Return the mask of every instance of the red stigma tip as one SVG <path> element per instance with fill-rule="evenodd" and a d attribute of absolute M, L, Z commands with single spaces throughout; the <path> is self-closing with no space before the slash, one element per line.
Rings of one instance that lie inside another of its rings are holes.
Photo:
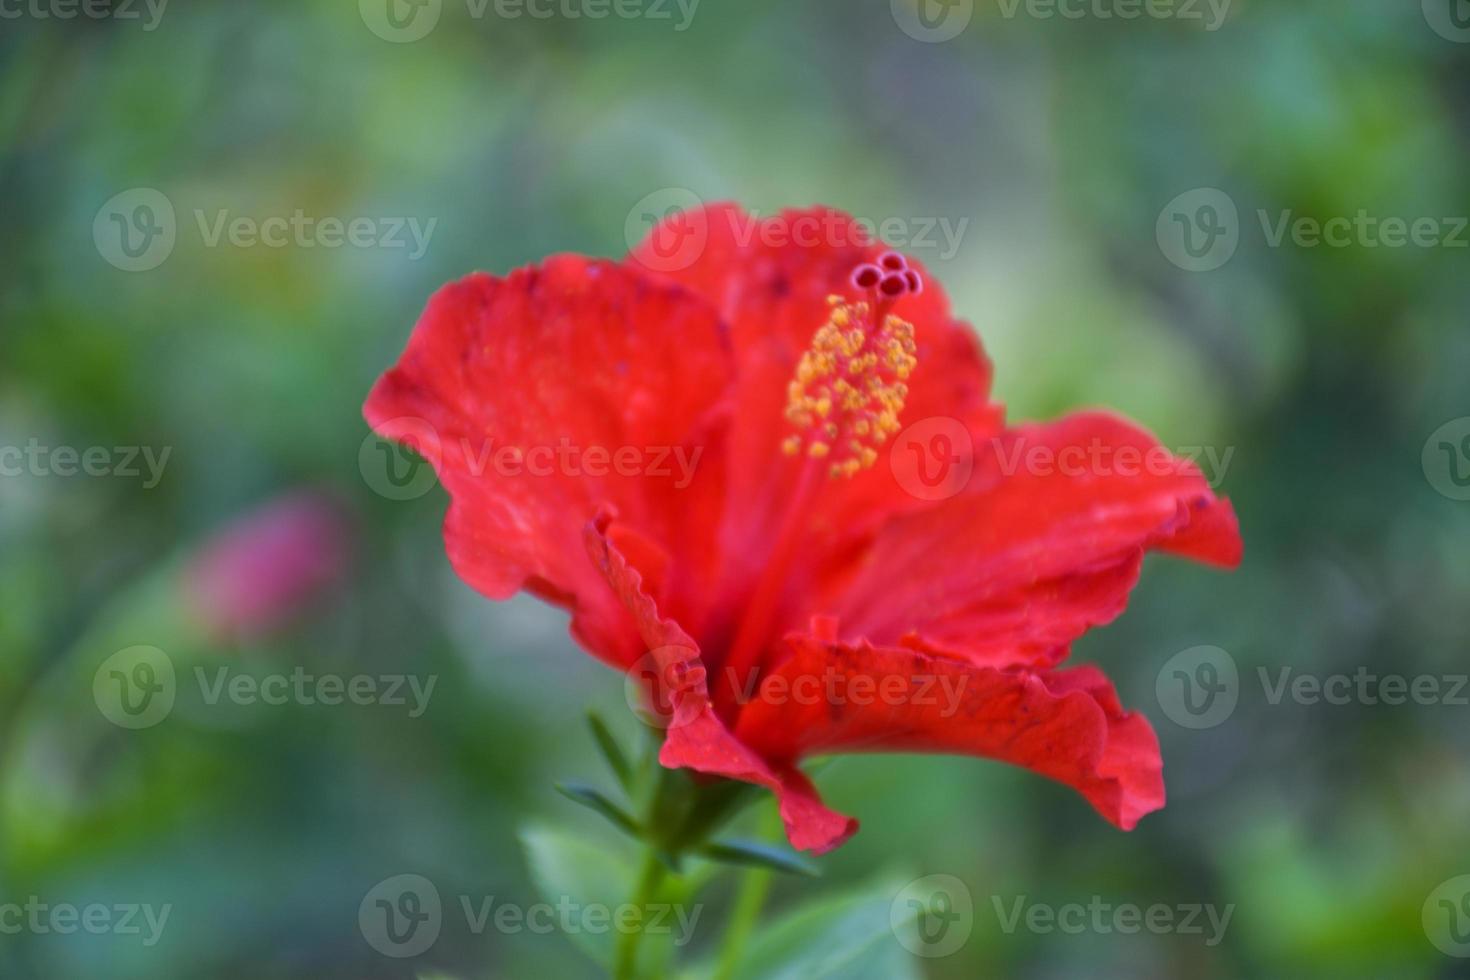
<path fill-rule="evenodd" d="M 853 272 L 852 281 L 857 288 L 866 290 L 877 287 L 883 278 L 883 273 L 877 266 L 870 264 L 862 264 Z"/>
<path fill-rule="evenodd" d="M 879 286 L 879 291 L 884 297 L 895 298 L 904 294 L 909 288 L 904 276 L 897 274 L 891 274 L 883 278 Z"/>
<path fill-rule="evenodd" d="M 909 293 L 913 295 L 920 295 L 923 291 L 923 280 L 916 270 L 908 270 L 905 275 L 905 279 L 907 284 Z"/>
<path fill-rule="evenodd" d="M 887 252 L 880 257 L 879 262 L 882 268 L 887 271 L 894 272 L 899 272 L 907 269 L 907 263 L 904 257 L 900 254 L 896 252 Z"/>

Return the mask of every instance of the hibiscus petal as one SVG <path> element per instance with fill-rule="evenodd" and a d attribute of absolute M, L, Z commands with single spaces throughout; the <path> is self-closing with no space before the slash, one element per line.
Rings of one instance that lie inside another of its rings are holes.
<path fill-rule="evenodd" d="M 622 667 L 642 649 L 631 621 L 588 562 L 579 537 L 585 522 L 606 505 L 681 559 L 678 579 L 687 594 L 696 594 L 719 560 L 710 543 L 723 495 L 720 407 L 731 378 L 731 362 L 722 329 L 706 303 L 665 282 L 657 282 L 615 263 L 564 255 L 501 279 L 480 273 L 443 288 L 431 300 L 398 364 L 378 381 L 365 406 L 365 416 L 379 434 L 411 443 L 431 462 L 453 501 L 444 527 L 448 553 L 459 576 L 491 598 L 504 599 L 524 587 L 574 610 L 574 635 L 594 652 Z"/>
<path fill-rule="evenodd" d="M 940 650 L 989 666 L 1051 666 L 1065 657 L 1071 642 L 1091 627 L 1111 621 L 1123 611 L 1146 549 L 1157 548 L 1224 566 L 1240 562 L 1241 544 L 1233 509 L 1216 497 L 1193 463 L 1171 456 L 1147 432 L 1111 415 L 1088 412 L 1052 424 L 1018 428 L 976 448 L 975 472 L 967 490 L 926 510 L 897 517 L 884 526 L 858 561 L 834 566 L 812 611 L 837 613 L 848 637 L 865 637 L 876 643 Z"/>
<path fill-rule="evenodd" d="M 857 821 L 828 809 L 821 802 L 814 787 L 794 765 L 771 766 L 732 734 L 713 710 L 698 646 L 678 623 L 661 615 L 656 601 L 645 591 L 643 574 L 629 561 L 628 552 L 650 555 L 653 546 L 630 529 L 620 527 L 608 514 L 602 514 L 587 527 L 584 540 L 592 561 L 636 621 L 652 662 L 639 672 L 653 687 L 651 703 L 662 707 L 667 732 L 659 762 L 667 768 L 684 768 L 764 786 L 776 794 L 789 841 L 798 849 L 822 853 L 836 847 L 857 831 Z"/>
<path fill-rule="evenodd" d="M 825 641 L 811 635 L 795 634 L 787 638 L 787 658 L 763 680 L 752 701 L 741 709 L 736 736 L 765 758 L 790 762 L 819 753 L 880 752 L 954 753 L 984 757 L 1023 767 L 1073 787 L 1109 821 L 1130 831 L 1142 816 L 1164 805 L 1161 756 L 1154 732 L 1145 717 L 1123 711 L 1112 687 L 1098 669 L 1086 667 L 1057 672 L 988 668 L 903 648 Z"/>
<path fill-rule="evenodd" d="M 755 218 L 734 204 L 720 204 L 670 217 L 630 254 L 629 265 L 656 270 L 709 300 L 729 327 L 739 380 L 730 446 L 730 491 L 723 538 L 729 562 L 724 591 L 727 617 L 734 617 L 751 581 L 764 568 L 782 518 L 799 480 L 800 462 L 783 457 L 780 443 L 794 431 L 786 420 L 787 389 L 799 359 L 830 314 L 827 298 L 835 293 L 856 297 L 849 278 L 857 265 L 875 260 L 884 250 L 852 216 L 830 209 L 789 210 L 767 218 Z M 991 367 L 972 328 L 952 317 L 948 297 L 935 279 L 927 276 L 923 293 L 902 297 L 893 312 L 914 324 L 919 364 L 909 381 L 910 395 L 905 420 L 941 415 L 958 419 L 981 441 L 1000 429 L 1001 408 L 990 401 Z M 892 513 L 924 505 L 904 490 L 883 460 L 850 479 L 829 481 L 809 518 L 805 543 L 810 554 L 843 549 Z M 682 241 L 691 234 L 705 243 L 670 270 L 666 243 Z M 813 561 L 799 560 L 788 576 L 795 587 L 808 577 Z M 925 276 L 922 265 L 910 258 L 910 267 Z"/>

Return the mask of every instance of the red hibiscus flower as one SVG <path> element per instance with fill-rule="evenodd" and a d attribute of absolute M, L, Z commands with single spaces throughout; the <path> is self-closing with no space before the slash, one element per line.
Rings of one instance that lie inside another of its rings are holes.
<path fill-rule="evenodd" d="M 1110 682 L 1094 667 L 1058 669 L 1077 636 L 1120 615 L 1149 548 L 1232 567 L 1242 556 L 1235 514 L 1189 462 L 1170 456 L 1147 433 L 1109 414 L 1078 414 L 1053 424 L 1007 428 L 990 394 L 991 368 L 972 330 L 952 317 L 945 295 L 917 264 L 871 243 L 851 217 L 818 209 L 758 221 L 727 204 L 673 217 L 623 262 L 561 255 L 502 279 L 477 273 L 433 296 L 400 361 L 371 391 L 365 416 L 381 435 L 410 444 L 432 463 L 451 499 L 444 531 L 450 562 L 468 583 L 495 600 L 526 590 L 571 610 L 574 638 L 613 667 L 651 677 L 650 693 L 668 728 L 659 758 L 665 766 L 762 785 L 774 792 L 792 845 L 822 853 L 854 833 L 857 822 L 825 807 L 798 763 L 813 754 L 942 751 L 1018 764 L 1071 786 L 1123 830 L 1164 803 L 1159 744 L 1147 719 L 1122 709 Z"/>

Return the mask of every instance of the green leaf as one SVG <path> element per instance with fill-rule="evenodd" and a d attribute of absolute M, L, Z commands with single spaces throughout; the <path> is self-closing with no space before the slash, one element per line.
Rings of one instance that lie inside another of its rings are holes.
<path fill-rule="evenodd" d="M 634 775 L 634 768 L 601 716 L 595 712 L 588 712 L 588 723 L 597 744 L 623 790 L 631 795 L 633 791 Z"/>
<path fill-rule="evenodd" d="M 775 923 L 760 929 L 730 980 L 919 980 L 918 960 L 899 943 L 891 921 L 893 899 L 903 890 L 903 879 L 884 879 L 860 890 L 818 899 L 797 907 Z"/>
<path fill-rule="evenodd" d="M 708 859 L 724 863 L 766 868 L 783 873 L 814 877 L 820 876 L 820 871 L 814 864 L 790 850 L 761 842 L 732 840 L 710 843 L 699 849 L 699 853 Z"/>
<path fill-rule="evenodd" d="M 682 824 L 672 840 L 678 849 L 691 849 L 705 841 L 752 803 L 761 799 L 764 792 L 760 787 L 736 780 L 725 780 L 701 787 L 696 796 L 694 806 L 682 816 Z"/>
<path fill-rule="evenodd" d="M 641 837 L 641 829 L 635 818 L 596 788 L 575 782 L 555 784 L 556 790 L 569 799 L 597 812 L 627 834 L 636 838 Z"/>
<path fill-rule="evenodd" d="M 628 899 L 627 893 L 636 875 L 634 863 L 624 850 L 607 846 L 567 832 L 542 826 L 525 828 L 520 835 L 532 877 L 543 900 L 554 905 L 564 898 L 583 907 L 598 903 L 613 909 Z M 616 934 L 614 930 L 595 931 L 579 929 L 567 931 L 567 938 L 603 968 L 611 968 Z"/>

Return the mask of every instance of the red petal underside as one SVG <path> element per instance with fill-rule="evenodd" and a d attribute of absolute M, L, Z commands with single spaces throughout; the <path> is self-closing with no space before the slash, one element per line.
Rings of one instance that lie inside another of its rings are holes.
<path fill-rule="evenodd" d="M 825 752 L 933 752 L 979 756 L 1021 766 L 1075 788 L 1108 820 L 1126 831 L 1133 828 L 1141 816 L 1164 806 L 1162 766 L 1157 739 L 1145 717 L 1122 711 L 1113 689 L 1102 673 L 1091 666 L 1056 672 L 987 668 L 907 649 L 823 641 L 807 634 L 788 637 L 789 654 L 740 714 L 736 735 L 764 757 L 785 761 Z"/>
<path fill-rule="evenodd" d="M 407 439 L 432 462 L 452 500 L 444 529 L 449 556 L 459 576 L 490 597 L 503 600 L 524 587 L 574 610 L 574 632 L 589 649 L 621 667 L 633 662 L 643 650 L 632 621 L 585 555 L 581 528 L 605 505 L 666 547 L 678 542 L 688 561 L 672 579 L 678 596 L 700 596 L 719 561 L 712 540 L 724 496 L 718 406 L 731 380 L 731 362 L 720 326 L 707 306 L 687 293 L 616 264 L 565 255 L 501 279 L 478 273 L 442 289 L 431 299 L 398 365 L 377 382 L 364 410 L 371 425 L 385 437 Z M 590 476 L 592 457 L 546 456 L 567 447 L 639 453 L 637 466 L 600 462 L 607 475 Z M 678 454 L 696 463 L 692 483 L 684 488 Z M 528 454 L 520 466 L 502 451 L 517 449 Z"/>
<path fill-rule="evenodd" d="M 994 441 L 978 445 L 975 473 L 967 490 L 926 510 L 900 516 L 885 525 L 859 563 L 833 566 L 810 612 L 838 614 L 846 637 L 864 637 L 876 643 L 940 650 L 986 666 L 1052 666 L 1066 657 L 1071 642 L 1092 626 L 1109 622 L 1123 611 L 1146 549 L 1159 548 L 1214 564 L 1233 565 L 1240 561 L 1241 545 L 1233 509 L 1214 495 L 1194 465 L 1168 455 L 1149 434 L 1111 415 L 1089 413 L 1072 416 L 1053 424 L 1012 429 Z"/>
<path fill-rule="evenodd" d="M 825 208 L 789 212 L 757 220 L 733 204 L 720 204 L 672 218 L 630 255 L 629 265 L 668 269 L 653 244 L 668 235 L 667 228 L 695 229 L 708 240 L 687 267 L 665 273 L 715 306 L 730 329 L 739 377 L 730 447 L 730 491 L 723 538 L 730 572 L 725 589 L 725 620 L 735 617 L 749 584 L 766 562 L 783 515 L 797 483 L 800 464 L 781 455 L 781 442 L 794 431 L 784 417 L 788 388 L 798 360 L 829 316 L 827 297 L 837 293 L 857 299 L 849 280 L 854 269 L 883 252 L 849 216 Z M 912 377 L 904 422 L 940 415 L 961 419 L 981 441 L 999 428 L 1001 409 L 989 401 L 991 368 L 971 327 L 952 318 L 947 296 L 934 279 L 928 276 L 923 294 L 901 298 L 893 312 L 914 323 L 919 363 Z M 923 504 L 900 487 L 883 460 L 851 480 L 829 481 L 810 517 L 803 546 L 808 554 L 835 550 L 856 539 L 889 514 Z M 813 562 L 802 560 L 788 575 L 794 590 L 800 590 Z M 783 626 L 804 626 L 804 617 L 787 615 Z"/>
<path fill-rule="evenodd" d="M 858 823 L 823 806 L 813 786 L 793 763 L 771 765 L 733 736 L 713 711 L 698 647 L 679 624 L 660 615 L 658 605 L 644 589 L 643 576 L 627 557 L 636 552 L 655 559 L 656 546 L 610 520 L 604 514 L 586 528 L 586 549 L 614 592 L 632 614 L 654 662 L 648 672 L 662 688 L 651 692 L 653 703 L 666 705 L 667 734 L 659 759 L 668 768 L 684 768 L 761 785 L 775 793 L 788 837 L 795 848 L 822 853 L 838 846 L 856 831 Z"/>

